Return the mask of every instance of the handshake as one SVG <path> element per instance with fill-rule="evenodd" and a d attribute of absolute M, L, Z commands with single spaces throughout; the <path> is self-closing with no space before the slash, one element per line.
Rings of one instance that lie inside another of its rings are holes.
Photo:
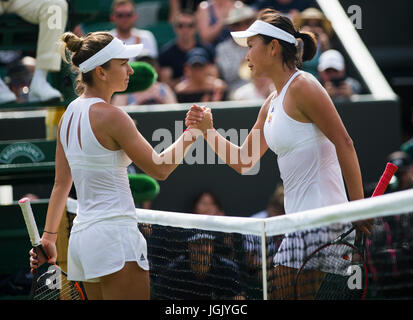
<path fill-rule="evenodd" d="M 185 124 L 188 129 L 193 129 L 198 130 L 197 136 L 201 134 L 205 136 L 208 129 L 213 129 L 213 119 L 211 109 L 204 106 L 199 106 L 194 103 L 189 110 L 186 115 Z"/>

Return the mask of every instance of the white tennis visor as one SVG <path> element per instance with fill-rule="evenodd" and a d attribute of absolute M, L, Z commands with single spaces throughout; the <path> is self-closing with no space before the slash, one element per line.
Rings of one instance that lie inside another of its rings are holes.
<path fill-rule="evenodd" d="M 247 30 L 243 31 L 231 32 L 231 35 L 236 43 L 241 46 L 247 47 L 247 41 L 248 37 L 251 37 L 259 34 L 269 36 L 281 40 L 283 40 L 289 43 L 296 45 L 298 44 L 297 39 L 291 34 L 281 29 L 270 24 L 260 20 L 256 20 Z"/>
<path fill-rule="evenodd" d="M 114 37 L 112 41 L 102 49 L 88 59 L 83 62 L 79 65 L 79 70 L 83 73 L 88 72 L 112 59 L 127 59 L 132 58 L 138 56 L 141 52 L 143 48 L 143 44 L 125 45 L 122 41 L 115 37 Z"/>

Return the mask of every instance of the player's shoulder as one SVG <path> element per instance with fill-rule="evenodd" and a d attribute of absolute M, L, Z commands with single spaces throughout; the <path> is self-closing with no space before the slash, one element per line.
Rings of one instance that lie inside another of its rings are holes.
<path fill-rule="evenodd" d="M 298 76 L 292 81 L 288 90 L 293 97 L 297 100 L 310 100 L 312 97 L 315 98 L 323 94 L 324 94 L 325 90 L 317 79 L 310 73 L 303 71 L 301 71 L 299 76 Z"/>
<path fill-rule="evenodd" d="M 99 102 L 92 105 L 90 111 L 90 116 L 93 117 L 93 120 L 103 125 L 114 125 L 120 121 L 125 121 L 128 117 L 127 113 L 121 107 L 115 106 L 109 103 L 105 102 Z"/>
<path fill-rule="evenodd" d="M 310 73 L 305 71 L 300 71 L 300 74 L 291 82 L 289 90 L 298 90 L 308 88 L 318 87 L 320 84 L 316 77 Z"/>

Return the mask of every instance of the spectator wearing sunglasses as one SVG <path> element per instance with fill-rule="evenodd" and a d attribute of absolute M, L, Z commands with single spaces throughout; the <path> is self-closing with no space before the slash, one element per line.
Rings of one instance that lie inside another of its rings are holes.
<path fill-rule="evenodd" d="M 112 7 L 112 11 L 109 19 L 115 24 L 116 28 L 110 31 L 111 34 L 121 40 L 127 45 L 142 43 L 144 46 L 144 54 L 153 58 L 158 58 L 158 49 L 156 40 L 151 31 L 134 28 L 134 25 L 138 19 L 138 15 L 135 4 L 132 0 L 114 0 Z"/>
<path fill-rule="evenodd" d="M 185 11 L 178 14 L 173 24 L 175 35 L 176 33 L 176 38 L 167 43 L 161 49 L 159 59 L 159 63 L 161 68 L 160 75 L 161 81 L 166 83 L 173 88 L 178 82 L 182 80 L 184 67 L 187 57 L 187 53 L 193 48 L 198 47 L 203 48 L 207 53 L 209 63 L 213 63 L 215 56 L 214 48 L 211 46 L 200 42 L 196 36 L 196 20 L 194 14 L 189 11 Z"/>

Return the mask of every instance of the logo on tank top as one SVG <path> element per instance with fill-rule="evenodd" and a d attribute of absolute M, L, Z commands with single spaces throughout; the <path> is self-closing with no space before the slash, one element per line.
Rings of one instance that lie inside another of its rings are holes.
<path fill-rule="evenodd" d="M 270 123 L 272 119 L 272 114 L 269 114 L 268 121 L 268 123 Z"/>

